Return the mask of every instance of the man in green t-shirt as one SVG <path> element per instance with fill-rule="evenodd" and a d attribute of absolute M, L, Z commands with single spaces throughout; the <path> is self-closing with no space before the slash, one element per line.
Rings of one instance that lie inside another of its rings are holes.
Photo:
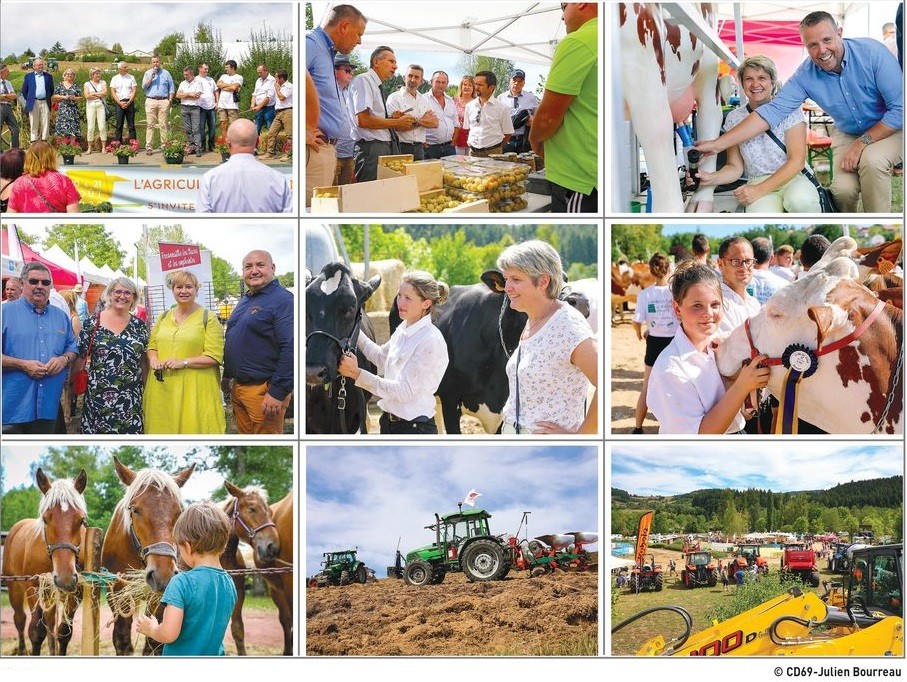
<path fill-rule="evenodd" d="M 598 69 L 598 3 L 560 3 L 568 35 L 557 46 L 541 102 L 530 122 L 529 140 L 534 153 L 544 156 L 547 178 L 551 184 L 552 198 L 551 211 L 559 213 L 585 213 L 598 211 Z"/>

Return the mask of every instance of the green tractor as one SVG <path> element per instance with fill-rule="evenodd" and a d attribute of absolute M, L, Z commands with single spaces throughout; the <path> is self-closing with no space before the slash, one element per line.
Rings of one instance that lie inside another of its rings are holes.
<path fill-rule="evenodd" d="M 501 580 L 507 575 L 517 558 L 516 546 L 492 535 L 488 525 L 489 513 L 480 509 L 461 510 L 441 517 L 435 513 L 436 522 L 424 528 L 435 531 L 435 542 L 411 551 L 406 555 L 404 567 L 399 553 L 395 573 L 403 578 L 407 584 L 420 586 L 441 583 L 448 572 L 463 572 L 470 581 L 482 581 Z"/>
<path fill-rule="evenodd" d="M 365 564 L 357 559 L 357 550 L 340 550 L 342 551 L 328 552 L 324 553 L 323 570 L 309 579 L 309 587 L 345 586 L 354 582 L 364 584 L 368 581 L 369 571 Z"/>

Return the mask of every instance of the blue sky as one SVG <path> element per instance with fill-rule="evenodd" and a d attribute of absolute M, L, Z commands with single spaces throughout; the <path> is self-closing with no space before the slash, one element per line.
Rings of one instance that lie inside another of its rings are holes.
<path fill-rule="evenodd" d="M 599 532 L 598 489 L 598 449 L 593 446 L 488 446 L 473 444 L 465 446 L 310 446 L 306 448 L 306 522 L 305 571 L 310 576 L 319 570 L 323 552 L 358 547 L 361 560 L 376 571 L 379 578 L 386 576 L 385 566 L 392 565 L 399 537 L 402 552 L 431 543 L 434 534 L 423 527 L 434 521 L 433 513 L 452 513 L 472 488 L 482 494 L 475 505 L 492 513 L 490 524 L 493 533 L 516 533 L 523 511 L 529 511 L 529 536 L 579 530 Z"/>
<path fill-rule="evenodd" d="M 904 446 L 900 443 L 868 445 L 797 441 L 742 441 L 731 443 L 726 439 L 722 441 L 631 445 L 622 443 L 614 445 L 610 457 L 610 474 L 606 474 L 606 485 L 641 495 L 676 495 L 699 489 L 730 488 L 737 489 L 758 488 L 781 492 L 830 488 L 837 484 L 903 474 Z"/>

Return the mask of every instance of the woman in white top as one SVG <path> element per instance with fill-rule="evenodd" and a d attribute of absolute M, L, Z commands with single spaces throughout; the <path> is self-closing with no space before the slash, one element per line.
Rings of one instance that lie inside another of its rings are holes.
<path fill-rule="evenodd" d="M 85 109 L 87 120 L 87 147 L 86 154 L 92 154 L 93 143 L 96 137 L 96 131 L 101 141 L 100 152 L 105 149 L 107 142 L 106 113 L 105 103 L 107 92 L 107 83 L 100 78 L 101 70 L 95 66 L 89 70 L 90 78 L 83 86 L 86 103 Z"/>
<path fill-rule="evenodd" d="M 656 279 L 655 283 L 639 292 L 637 298 L 633 323 L 638 339 L 642 341 L 645 335 L 646 348 L 645 352 L 643 385 L 636 406 L 634 434 L 643 434 L 642 428 L 648 409 L 646 401 L 646 394 L 651 370 L 660 353 L 668 346 L 677 331 L 679 322 L 674 312 L 671 291 L 667 284 L 672 267 L 671 262 L 663 254 L 655 253 L 649 261 L 650 274 Z"/>
<path fill-rule="evenodd" d="M 690 260 L 678 265 L 671 282 L 674 311 L 680 321 L 680 326 L 670 344 L 659 354 L 650 374 L 647 395 L 647 404 L 659 422 L 659 434 L 711 434 L 740 433 L 745 427 L 745 417 L 740 413 L 749 392 L 768 384 L 769 368 L 759 366 L 765 355 L 759 355 L 741 369 L 737 377 L 727 389 L 717 367 L 713 347 L 723 313 L 721 283 L 718 274 L 706 265 Z"/>
<path fill-rule="evenodd" d="M 444 283 L 436 281 L 429 273 L 422 271 L 410 271 L 403 274 L 396 301 L 402 322 L 386 344 L 378 345 L 361 332 L 358 337 L 358 347 L 369 360 L 377 365 L 379 376 L 359 368 L 355 354 L 350 353 L 341 357 L 338 371 L 344 376 L 354 379 L 356 385 L 379 397 L 378 406 L 384 411 L 379 421 L 381 433 L 397 435 L 418 434 L 438 434 L 435 422 L 435 393 L 447 368 L 449 360 L 446 343 L 441 333 L 432 322 L 432 310 L 447 300 L 450 288 Z"/>
<path fill-rule="evenodd" d="M 549 243 L 539 240 L 531 240 L 505 248 L 496 262 L 505 279 L 505 291 L 512 309 L 526 313 L 528 318 L 516 352 L 510 358 L 506 367 L 510 390 L 504 409 L 504 433 L 556 434 L 597 432 L 597 382 L 598 350 L 592 329 L 578 311 L 558 298 L 563 286 L 563 272 L 560 256 Z M 590 384 L 594 389 L 591 400 L 586 405 Z"/>
<path fill-rule="evenodd" d="M 736 198 L 750 212 L 781 213 L 821 213 L 818 191 L 809 179 L 801 172 L 805 165 L 807 149 L 807 130 L 803 112 L 799 108 L 770 131 L 785 145 L 785 152 L 766 132 L 727 150 L 727 163 L 721 170 L 711 173 L 702 171 L 698 173 L 701 186 L 716 186 L 734 182 L 745 173 L 749 181 L 734 192 Z M 768 57 L 757 55 L 744 60 L 738 69 L 738 79 L 749 104 L 732 111 L 725 118 L 724 129 L 729 130 L 739 124 L 750 112 L 771 101 L 780 88 L 775 65 Z"/>

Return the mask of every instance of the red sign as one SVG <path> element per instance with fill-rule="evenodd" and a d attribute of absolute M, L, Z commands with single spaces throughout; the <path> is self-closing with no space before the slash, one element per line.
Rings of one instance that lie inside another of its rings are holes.
<path fill-rule="evenodd" d="M 159 242 L 159 248 L 161 264 L 161 268 L 163 272 L 168 272 L 201 264 L 201 250 L 199 245 Z"/>

